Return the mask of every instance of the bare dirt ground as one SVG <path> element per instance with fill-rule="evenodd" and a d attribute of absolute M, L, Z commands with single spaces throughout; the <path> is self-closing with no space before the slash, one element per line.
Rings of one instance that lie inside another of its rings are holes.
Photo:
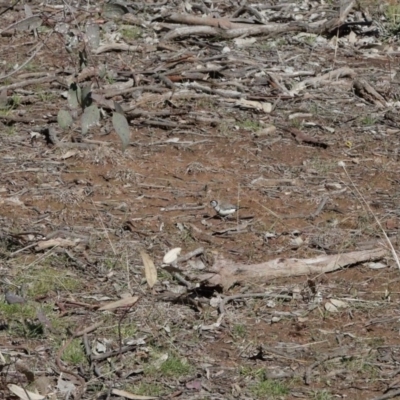
<path fill-rule="evenodd" d="M 397 46 L 400 8 L 396 3 L 354 2 L 245 2 L 126 2 L 126 6 L 112 6 L 97 2 L 17 2 L 12 9 L 8 1 L 0 3 L 1 32 L 0 103 L 0 293 L 0 397 L 6 399 L 146 399 L 157 398 L 204 399 L 390 399 L 400 395 L 399 287 L 400 273 L 383 231 L 397 250 L 399 222 L 399 53 Z M 289 269 L 290 259 L 307 260 L 322 256 L 365 254 L 370 250 L 379 252 L 366 263 L 355 259 L 343 268 L 319 266 L 320 271 Z M 73 104 L 77 86 L 88 94 L 100 121 L 84 126 L 89 104 Z M 225 201 L 244 207 L 227 218 L 218 218 L 209 201 Z M 182 248 L 179 259 L 171 265 L 162 264 L 166 252 L 177 247 Z M 236 268 L 229 279 L 222 271 L 215 285 L 216 263 Z M 129 136 L 113 124 L 113 113 L 129 123 Z M 271 271 L 265 264 L 276 259 L 280 268 Z M 261 266 L 263 274 L 251 274 Z"/>

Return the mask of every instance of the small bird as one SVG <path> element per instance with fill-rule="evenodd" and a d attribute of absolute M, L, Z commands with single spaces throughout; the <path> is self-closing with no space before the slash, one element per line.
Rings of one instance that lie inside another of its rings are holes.
<path fill-rule="evenodd" d="M 219 216 L 225 217 L 236 212 L 239 208 L 243 208 L 231 204 L 225 203 L 221 203 L 215 200 L 211 200 L 210 204 L 215 210 Z"/>

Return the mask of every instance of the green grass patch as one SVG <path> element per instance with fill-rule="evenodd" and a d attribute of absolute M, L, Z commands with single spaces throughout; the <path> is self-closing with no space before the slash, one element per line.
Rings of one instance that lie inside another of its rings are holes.
<path fill-rule="evenodd" d="M 388 4 L 386 8 L 385 15 L 391 27 L 390 31 L 395 31 L 399 29 L 400 27 L 400 5 L 396 2 L 391 3 L 393 4 Z"/>
<path fill-rule="evenodd" d="M 104 334 L 113 338 L 118 338 L 120 334 L 122 340 L 134 337 L 138 331 L 136 324 L 128 319 L 124 319 L 121 324 L 118 324 L 118 319 L 113 314 L 109 314 L 105 316 L 103 324 L 103 334 Z"/>
<path fill-rule="evenodd" d="M 156 382 L 141 382 L 137 385 L 128 385 L 124 386 L 124 390 L 125 390 L 136 395 L 143 396 L 164 396 L 168 394 L 165 389 L 162 385 Z"/>
<path fill-rule="evenodd" d="M 38 96 L 40 101 L 44 103 L 50 102 L 54 102 L 57 98 L 57 97 L 55 94 L 55 93 L 43 91 L 41 91 L 37 93 Z"/>
<path fill-rule="evenodd" d="M 314 400 L 329 400 L 333 399 L 333 395 L 327 390 L 323 389 L 325 390 L 317 390 L 312 392 L 311 395 L 312 396 L 311 399 Z"/>
<path fill-rule="evenodd" d="M 172 377 L 178 377 L 186 375 L 190 373 L 192 369 L 190 365 L 186 362 L 188 361 L 182 359 L 175 356 L 171 356 L 164 362 L 163 362 L 160 368 L 160 372 L 165 376 Z"/>
<path fill-rule="evenodd" d="M 241 366 L 239 370 L 239 374 L 245 377 L 249 377 L 254 378 L 261 380 L 264 380 L 266 371 L 265 372 L 265 368 L 259 368 L 255 369 L 249 366 Z"/>
<path fill-rule="evenodd" d="M 366 115 L 361 121 L 362 124 L 366 126 L 370 126 L 375 124 L 376 122 L 376 118 L 375 118 L 371 115 Z"/>
<path fill-rule="evenodd" d="M 40 305 L 34 302 L 30 302 L 23 304 L 9 304 L 2 302 L 4 303 L 0 303 L 0 314 L 7 324 L 4 333 L 10 337 L 16 337 L 35 338 L 49 335 L 55 332 L 61 333 L 65 331 L 66 327 L 70 325 L 66 319 L 59 318 L 58 314 L 53 311 L 55 305 L 51 303 Z M 39 313 L 49 321 L 43 323 L 39 321 L 38 316 Z M 50 328 L 52 332 L 48 332 Z"/>
<path fill-rule="evenodd" d="M 29 274 L 22 273 L 17 279 L 19 284 L 25 284 L 27 287 L 27 296 L 31 298 L 47 295 L 51 291 L 57 292 L 61 291 L 66 292 L 74 292 L 82 288 L 83 284 L 82 280 L 78 277 L 73 276 L 73 274 L 67 270 L 53 268 L 48 266 L 37 266 L 29 271 Z"/>
<path fill-rule="evenodd" d="M 138 39 L 141 35 L 141 30 L 139 27 L 127 25 L 123 25 L 120 29 L 119 31 L 124 39 L 129 40 L 133 40 Z"/>
<path fill-rule="evenodd" d="M 318 173 L 323 175 L 328 174 L 328 173 L 337 169 L 337 163 L 330 160 L 327 160 L 317 157 L 310 159 L 307 164 L 307 168 L 312 169 L 313 169 Z"/>
<path fill-rule="evenodd" d="M 240 338 L 244 338 L 246 336 L 247 332 L 245 325 L 241 324 L 235 324 L 232 330 L 233 336 Z"/>
<path fill-rule="evenodd" d="M 72 365 L 78 365 L 83 363 L 86 362 L 86 356 L 82 347 L 82 343 L 80 339 L 74 339 L 69 344 L 64 350 L 62 354 L 62 360 Z"/>
<path fill-rule="evenodd" d="M 6 322 L 7 326 L 5 333 L 8 337 L 39 338 L 45 333 L 45 328 L 36 318 L 36 309 L 34 305 L 28 304 L 14 304 L 0 303 L 0 314 Z"/>
<path fill-rule="evenodd" d="M 38 64 L 31 62 L 30 62 L 25 66 L 24 66 L 23 70 L 25 70 L 27 72 L 37 72 L 42 70 L 42 66 Z"/>
<path fill-rule="evenodd" d="M 261 381 L 254 385 L 251 389 L 252 393 L 259 398 L 273 399 L 282 396 L 289 394 L 289 388 L 285 384 L 277 380 L 267 379 Z"/>
<path fill-rule="evenodd" d="M 33 319 L 36 315 L 36 309 L 33 305 L 27 304 L 14 304 L 0 303 L 0 315 L 7 319 L 13 318 L 11 319 L 21 319 L 28 318 Z"/>
<path fill-rule="evenodd" d="M 16 132 L 16 130 L 17 128 L 14 125 L 6 127 L 5 133 L 9 136 L 13 136 Z"/>
<path fill-rule="evenodd" d="M 258 121 L 256 121 L 249 119 L 247 119 L 242 121 L 237 124 L 240 128 L 254 132 L 260 130 L 262 127 Z"/>

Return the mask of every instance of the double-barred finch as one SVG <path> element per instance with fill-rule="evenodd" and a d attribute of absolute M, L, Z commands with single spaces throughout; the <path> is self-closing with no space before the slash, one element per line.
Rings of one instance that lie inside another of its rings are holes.
<path fill-rule="evenodd" d="M 214 208 L 218 215 L 222 216 L 223 217 L 227 216 L 236 212 L 240 207 L 227 203 L 221 203 L 215 200 L 210 201 L 210 205 Z"/>

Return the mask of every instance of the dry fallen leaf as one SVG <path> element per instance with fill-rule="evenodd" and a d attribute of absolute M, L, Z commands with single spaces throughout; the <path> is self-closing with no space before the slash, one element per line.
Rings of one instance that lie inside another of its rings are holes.
<path fill-rule="evenodd" d="M 146 280 L 150 288 L 154 286 L 157 281 L 157 271 L 155 266 L 152 260 L 149 255 L 145 252 L 140 250 L 140 254 L 142 258 L 145 269 L 145 274 Z"/>
<path fill-rule="evenodd" d="M 126 391 L 125 390 L 113 389 L 112 392 L 113 395 L 124 397 L 128 399 L 137 400 L 149 400 L 156 399 L 159 397 L 151 396 L 136 395 Z"/>
<path fill-rule="evenodd" d="M 330 302 L 329 301 L 325 303 L 325 309 L 328 311 L 334 313 L 332 312 L 337 312 L 339 311 L 337 307 Z"/>
<path fill-rule="evenodd" d="M 76 239 L 72 240 L 60 238 L 53 238 L 55 239 L 51 239 L 39 242 L 37 246 L 35 248 L 36 251 L 41 251 L 49 248 L 56 247 L 64 247 L 62 248 L 75 247 L 80 241 L 80 239 Z"/>
<path fill-rule="evenodd" d="M 266 113 L 270 113 L 272 110 L 272 104 L 270 103 L 265 102 L 253 101 L 244 99 L 240 99 L 235 102 L 235 105 L 244 108 L 250 109 L 254 109 L 265 112 Z"/>
<path fill-rule="evenodd" d="M 334 299 L 330 299 L 329 301 L 325 303 L 325 309 L 330 312 L 338 312 L 340 308 L 344 308 L 348 307 L 348 303 L 345 302 L 340 300 Z"/>
<path fill-rule="evenodd" d="M 78 154 L 78 151 L 76 150 L 70 150 L 68 151 L 64 154 L 59 157 L 64 160 L 69 158 L 73 157 Z"/>
<path fill-rule="evenodd" d="M 46 397 L 33 392 L 27 390 L 21 387 L 14 384 L 9 384 L 8 386 L 9 390 L 22 400 L 44 400 Z"/>
<path fill-rule="evenodd" d="M 134 304 L 138 301 L 139 297 L 138 296 L 134 296 L 132 297 L 126 298 L 113 302 L 106 304 L 102 306 L 97 310 L 101 311 L 110 310 L 121 307 L 125 307 L 130 306 Z"/>
<path fill-rule="evenodd" d="M 178 247 L 179 248 L 174 248 L 167 252 L 164 257 L 163 259 L 163 263 L 166 264 L 170 264 L 177 260 L 178 257 L 181 252 L 182 249 Z"/>

